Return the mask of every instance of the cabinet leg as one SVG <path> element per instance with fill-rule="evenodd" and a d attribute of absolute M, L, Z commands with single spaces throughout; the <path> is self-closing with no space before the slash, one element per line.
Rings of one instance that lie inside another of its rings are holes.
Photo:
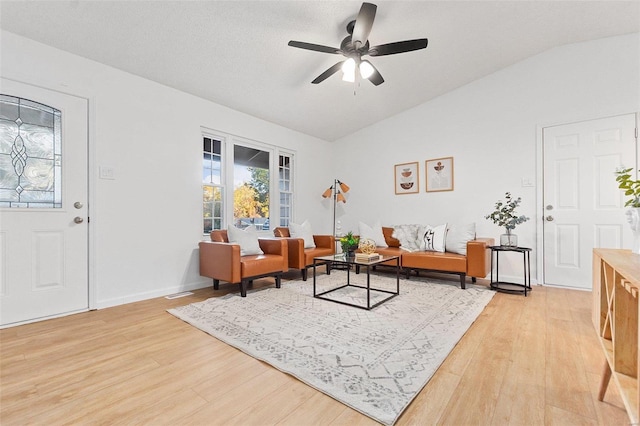
<path fill-rule="evenodd" d="M 598 399 L 599 401 L 603 401 L 612 373 L 612 371 L 610 367 L 608 362 L 605 359 L 604 366 L 600 387 L 598 395 Z"/>

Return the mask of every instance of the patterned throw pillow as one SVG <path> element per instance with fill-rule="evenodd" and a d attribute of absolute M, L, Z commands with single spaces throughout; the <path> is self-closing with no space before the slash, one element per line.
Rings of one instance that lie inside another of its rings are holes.
<path fill-rule="evenodd" d="M 430 225 L 425 226 L 420 239 L 417 243 L 419 244 L 420 250 L 424 251 L 428 251 L 445 252 L 445 248 L 447 229 L 447 225 L 446 223 L 435 227 Z"/>
<path fill-rule="evenodd" d="M 397 225 L 393 227 L 392 237 L 400 241 L 401 246 L 399 247 L 403 250 L 411 252 L 418 251 L 420 250 L 420 246 L 417 243 L 419 234 L 422 235 L 421 232 L 424 227 L 423 225 L 413 224 L 407 225 Z"/>

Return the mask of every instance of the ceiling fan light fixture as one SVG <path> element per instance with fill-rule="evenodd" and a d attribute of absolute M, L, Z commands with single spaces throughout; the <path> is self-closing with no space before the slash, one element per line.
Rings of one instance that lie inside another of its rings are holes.
<path fill-rule="evenodd" d="M 342 80 L 344 81 L 353 82 L 355 81 L 355 77 L 356 65 L 355 61 L 353 58 L 349 58 L 343 63 L 342 67 L 343 75 Z"/>
<path fill-rule="evenodd" d="M 359 68 L 360 73 L 362 77 L 363 78 L 367 79 L 374 73 L 374 69 L 370 62 L 366 60 L 365 60 L 360 63 Z"/>
<path fill-rule="evenodd" d="M 344 56 L 346 59 L 333 65 L 313 80 L 311 84 L 318 84 L 339 71 L 343 72 L 342 80 L 354 83 L 358 80 L 358 87 L 361 78 L 369 80 L 373 85 L 378 86 L 385 81 L 378 70 L 368 61 L 362 61 L 361 56 L 368 55 L 373 57 L 393 55 L 427 48 L 428 42 L 427 38 L 407 40 L 371 46 L 368 38 L 372 28 L 376 14 L 377 6 L 371 3 L 363 2 L 355 20 L 349 21 L 346 28 L 348 34 L 342 41 L 339 48 L 292 40 L 287 44 L 292 47 L 330 54 L 338 54 Z"/>

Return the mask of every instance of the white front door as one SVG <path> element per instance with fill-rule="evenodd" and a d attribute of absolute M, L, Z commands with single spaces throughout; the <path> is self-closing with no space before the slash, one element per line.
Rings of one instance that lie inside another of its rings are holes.
<path fill-rule="evenodd" d="M 635 113 L 619 116 L 543 128 L 544 172 L 543 204 L 544 208 L 543 230 L 544 252 L 544 284 L 592 289 L 592 248 L 631 248 L 633 236 L 624 214 L 624 194 L 617 186 L 615 171 L 620 166 L 637 168 L 636 143 L 636 120 Z"/>
<path fill-rule="evenodd" d="M 2 78 L 0 84 L 0 325 L 3 326 L 81 311 L 88 309 L 88 142 L 87 100 Z"/>

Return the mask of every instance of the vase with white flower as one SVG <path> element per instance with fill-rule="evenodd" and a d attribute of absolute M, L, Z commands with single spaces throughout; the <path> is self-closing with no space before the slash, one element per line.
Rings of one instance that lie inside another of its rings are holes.
<path fill-rule="evenodd" d="M 505 228 L 506 232 L 500 236 L 500 246 L 516 247 L 518 246 L 517 235 L 512 232 L 516 226 L 525 222 L 530 219 L 523 215 L 518 215 L 515 211 L 522 201 L 520 197 L 516 198 L 513 197 L 510 192 L 505 192 L 505 201 L 499 200 L 495 203 L 495 210 L 491 213 L 485 216 L 485 218 L 490 220 L 497 225 Z"/>

